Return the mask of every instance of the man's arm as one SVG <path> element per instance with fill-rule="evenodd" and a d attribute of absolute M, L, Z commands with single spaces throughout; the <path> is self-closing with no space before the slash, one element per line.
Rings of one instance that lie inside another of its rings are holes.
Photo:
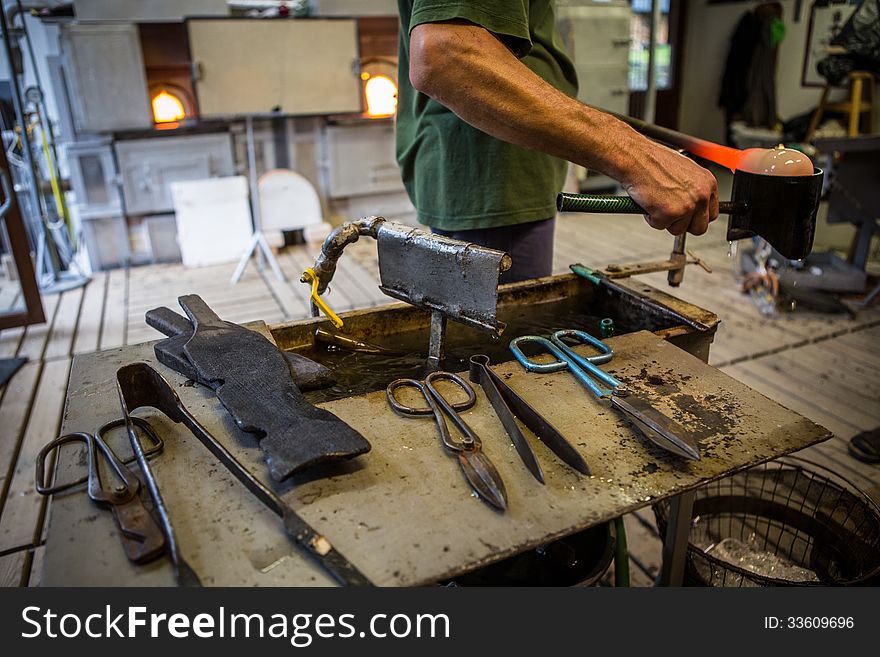
<path fill-rule="evenodd" d="M 499 139 L 544 152 L 608 175 L 621 183 L 625 189 L 648 213 L 648 222 L 653 228 L 666 229 L 676 235 L 688 231 L 699 236 L 718 215 L 717 186 L 711 173 L 675 151 L 651 141 L 614 117 L 586 106 L 562 93 L 530 70 L 510 52 L 502 42 L 486 29 L 466 22 L 444 22 L 418 25 L 410 33 L 410 81 L 414 88 L 443 104 L 469 124 Z"/>

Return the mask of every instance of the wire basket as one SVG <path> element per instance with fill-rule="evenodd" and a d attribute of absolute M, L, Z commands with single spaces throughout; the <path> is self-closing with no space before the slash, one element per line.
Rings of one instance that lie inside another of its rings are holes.
<path fill-rule="evenodd" d="M 876 584 L 880 578 L 880 507 L 848 480 L 816 463 L 791 457 L 752 468 L 697 489 L 687 551 L 686 572 L 693 584 L 721 587 L 791 586 Z M 665 501 L 653 506 L 661 534 L 665 534 L 670 504 Z M 805 465 L 826 470 L 834 479 L 809 469 Z"/>

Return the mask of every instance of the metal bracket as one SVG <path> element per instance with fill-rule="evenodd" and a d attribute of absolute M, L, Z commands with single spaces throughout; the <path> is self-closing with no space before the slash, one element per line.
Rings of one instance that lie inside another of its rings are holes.
<path fill-rule="evenodd" d="M 609 279 L 627 278 L 632 276 L 662 271 L 669 271 L 668 281 L 670 286 L 676 287 L 682 283 L 685 266 L 694 264 L 699 266 L 708 273 L 712 273 L 711 267 L 693 252 L 684 248 L 684 236 L 678 236 L 669 259 L 628 264 L 608 264 L 603 271 Z"/>

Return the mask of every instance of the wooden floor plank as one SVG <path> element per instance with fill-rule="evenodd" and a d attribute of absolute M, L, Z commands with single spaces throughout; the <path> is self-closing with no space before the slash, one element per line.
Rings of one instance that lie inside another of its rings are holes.
<path fill-rule="evenodd" d="M 828 411 L 809 400 L 793 394 L 786 385 L 776 381 L 768 381 L 764 373 L 753 368 L 751 361 L 741 363 L 721 368 L 722 371 L 739 380 L 752 388 L 792 410 L 827 428 L 833 433 L 844 438 L 849 438 L 859 431 L 857 426 L 840 417 L 834 410 Z"/>
<path fill-rule="evenodd" d="M 38 411 L 31 414 L 25 431 L 24 437 L 9 485 L 6 502 L 0 516 L 0 551 L 34 545 L 43 530 L 38 524 L 42 518 L 45 499 L 35 492 L 34 469 L 37 454 L 44 445 L 58 435 L 69 373 L 70 359 L 60 359 L 45 363 L 39 382 L 33 406 Z"/>
<path fill-rule="evenodd" d="M 808 345 L 781 354 L 788 358 L 797 360 L 807 367 L 812 369 L 816 376 L 833 380 L 845 388 L 866 396 L 880 404 L 880 380 L 877 369 L 865 366 L 860 362 L 847 356 L 834 351 L 833 347 L 836 340 L 830 340 Z"/>
<path fill-rule="evenodd" d="M 279 281 L 271 272 L 267 273 L 263 271 L 262 276 L 265 283 L 282 309 L 285 319 L 291 319 L 295 317 L 301 317 L 308 314 L 308 304 L 306 300 L 305 295 L 299 294 L 294 290 L 294 285 L 301 285 L 298 280 L 292 281 L 288 274 L 288 280 L 284 281 Z"/>
<path fill-rule="evenodd" d="M 0 557 L 0 587 L 17 587 L 22 586 L 25 578 L 24 568 L 27 554 L 27 550 L 20 550 Z"/>
<path fill-rule="evenodd" d="M 106 299 L 100 341 L 100 349 L 103 350 L 123 346 L 125 342 L 126 320 L 127 309 L 126 280 L 128 269 L 114 269 L 109 272 L 108 277 Z"/>
<path fill-rule="evenodd" d="M 20 444 L 31 409 L 41 368 L 40 362 L 29 362 L 23 366 L 7 386 L 0 404 L 0 427 L 4 428 L 0 434 L 0 515 L 1 517 L 15 461 L 20 448 Z"/>
<path fill-rule="evenodd" d="M 832 413 L 861 430 L 871 429 L 878 425 L 877 409 L 863 408 L 856 401 L 842 394 L 826 381 L 819 379 L 803 367 L 792 366 L 788 367 L 783 363 L 779 363 L 775 355 L 747 362 L 756 374 L 764 376 L 768 382 L 784 390 L 789 394 L 797 396 L 826 413 Z"/>
<path fill-rule="evenodd" d="M 42 296 L 46 321 L 41 324 L 31 325 L 27 327 L 17 355 L 26 357 L 32 360 L 38 360 L 42 358 L 46 347 L 48 337 L 50 335 L 54 318 L 59 301 L 60 294 L 52 294 Z"/>
<path fill-rule="evenodd" d="M 92 275 L 92 280 L 85 286 L 73 348 L 73 354 L 89 353 L 98 350 L 107 286 L 107 274 L 103 272 L 98 272 Z"/>
<path fill-rule="evenodd" d="M 825 396 L 829 397 L 844 406 L 853 406 L 875 419 L 880 427 L 880 378 L 864 381 L 855 378 L 846 363 L 824 362 L 811 358 L 809 354 L 805 354 L 806 347 L 802 347 L 772 355 L 775 365 L 808 384 Z"/>
<path fill-rule="evenodd" d="M 13 357 L 18 353 L 20 344 L 25 333 L 25 327 L 12 327 L 14 328 L 4 329 L 0 334 L 0 358 L 9 358 Z"/>
<path fill-rule="evenodd" d="M 28 580 L 26 584 L 29 587 L 38 587 L 41 585 L 42 567 L 45 554 L 45 545 L 38 546 L 30 551 L 31 562 L 29 572 Z"/>
<path fill-rule="evenodd" d="M 44 356 L 46 360 L 63 357 L 67 357 L 71 355 L 76 329 L 80 313 L 83 296 L 83 287 L 64 292 L 61 296 L 51 334 L 49 338 Z"/>
<path fill-rule="evenodd" d="M 630 556 L 630 564 L 631 586 L 653 586 L 655 580 L 659 573 L 662 560 L 662 554 L 661 541 L 642 524 L 636 514 L 628 514 L 624 519 L 628 549 Z M 648 514 L 652 515 L 649 509 Z M 653 524 L 653 517 L 650 522 Z"/>
<path fill-rule="evenodd" d="M 837 474 L 849 480 L 858 488 L 863 490 L 880 482 L 880 468 L 875 464 L 865 464 L 851 457 L 846 449 L 844 441 L 836 438 L 797 453 L 794 455 L 817 463 L 830 469 Z"/>

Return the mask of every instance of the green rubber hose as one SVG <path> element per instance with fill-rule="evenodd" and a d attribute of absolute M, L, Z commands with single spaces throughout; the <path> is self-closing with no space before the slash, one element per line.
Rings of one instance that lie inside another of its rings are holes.
<path fill-rule="evenodd" d="M 624 196 L 588 195 L 561 193 L 557 197 L 557 209 L 561 212 L 611 213 L 644 214 L 646 213 L 631 197 Z"/>
<path fill-rule="evenodd" d="M 559 212 L 604 213 L 639 214 L 647 214 L 644 209 L 628 196 L 587 195 L 563 193 L 557 195 L 556 205 Z M 746 205 L 741 202 L 720 201 L 719 206 L 719 212 L 723 214 L 740 214 L 747 211 Z"/>

